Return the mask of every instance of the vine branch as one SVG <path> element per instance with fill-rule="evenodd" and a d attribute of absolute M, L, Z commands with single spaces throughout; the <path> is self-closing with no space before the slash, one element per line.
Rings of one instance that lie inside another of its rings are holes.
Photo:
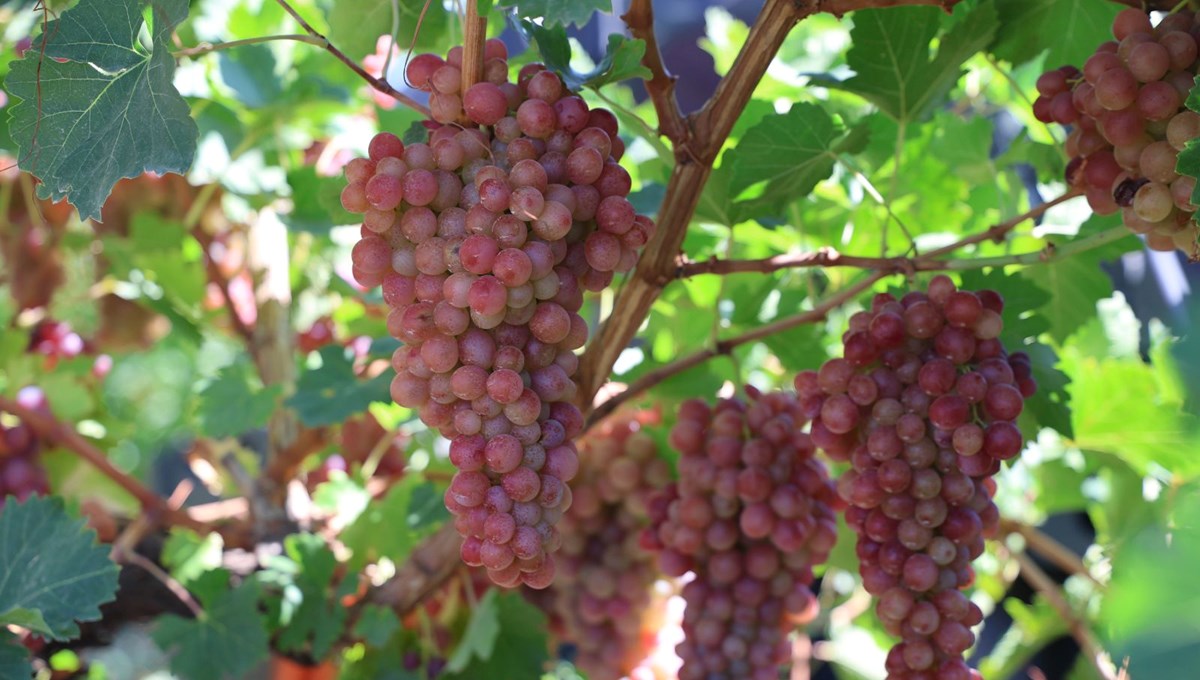
<path fill-rule="evenodd" d="M 327 38 L 313 28 L 286 0 L 277 0 L 279 5 L 305 30 L 307 34 L 320 41 L 314 44 L 318 44 L 353 71 L 357 75 L 378 91 L 393 97 L 399 102 L 427 117 L 431 116 L 429 108 L 393 87 L 384 79 L 375 77 L 368 73 L 356 62 L 331 43 Z"/>
<path fill-rule="evenodd" d="M 1083 576 L 1100 588 L 1106 587 L 1091 572 L 1079 556 L 1048 535 L 1037 528 L 1024 523 L 1001 517 L 1000 524 L 1000 530 L 1005 534 L 1015 534 L 1020 536 L 1025 540 L 1027 547 L 1045 558 L 1067 573 Z"/>
<path fill-rule="evenodd" d="M 647 47 L 641 63 L 650 70 L 652 77 L 644 83 L 654 105 L 659 123 L 659 132 L 670 140 L 678 147 L 685 145 L 691 134 L 691 130 L 681 114 L 675 91 L 677 78 L 667 71 L 658 45 L 654 28 L 652 0 L 632 0 L 628 12 L 621 16 L 634 38 L 643 40 Z"/>
<path fill-rule="evenodd" d="M 1102 680 L 1117 680 L 1107 655 L 1084 620 L 1074 612 L 1059 586 L 1025 553 L 1017 553 L 1015 558 L 1020 566 L 1021 574 L 1029 584 L 1047 600 L 1068 625 L 1069 631 L 1079 645 L 1081 650 Z"/>
<path fill-rule="evenodd" d="M 202 534 L 211 533 L 211 527 L 192 518 L 187 512 L 170 506 L 166 500 L 111 463 L 106 454 L 88 441 L 72 427 L 60 421 L 53 415 L 29 408 L 7 397 L 0 397 L 0 411 L 11 413 L 30 425 L 39 436 L 57 443 L 87 461 L 137 500 L 143 510 L 161 519 L 170 525 L 186 527 Z"/>
<path fill-rule="evenodd" d="M 201 43 L 195 46 L 172 52 L 173 56 L 177 59 L 184 58 L 193 58 L 218 51 L 256 44 L 278 41 L 295 41 L 318 46 L 324 49 L 328 49 L 328 42 L 324 37 L 307 34 L 282 34 L 249 38 L 219 43 Z"/>

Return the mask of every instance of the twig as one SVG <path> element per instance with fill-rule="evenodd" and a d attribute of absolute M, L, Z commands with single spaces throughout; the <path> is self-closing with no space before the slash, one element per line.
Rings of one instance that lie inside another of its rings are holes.
<path fill-rule="evenodd" d="M 429 109 L 407 95 L 393 88 L 386 80 L 386 72 L 383 78 L 378 78 L 369 74 L 357 63 L 329 42 L 327 38 L 314 29 L 286 0 L 277 0 L 284 10 L 310 35 L 323 41 L 323 48 L 331 54 L 378 91 L 393 97 L 399 102 L 427 117 L 431 115 Z"/>
<path fill-rule="evenodd" d="M 122 547 L 114 547 L 114 557 L 116 561 L 140 567 L 170 590 L 189 610 L 195 618 L 202 618 L 204 614 L 202 607 L 183 585 L 155 563 L 139 553 Z"/>
<path fill-rule="evenodd" d="M 761 259 L 737 260 L 725 260 L 717 258 L 680 264 L 677 274 L 680 279 L 705 274 L 723 275 L 744 272 L 768 273 L 784 269 L 850 267 L 897 273 L 909 273 L 919 271 L 958 271 L 1012 265 L 1028 265 L 1046 263 L 1097 248 L 1132 234 L 1125 227 L 1115 227 L 1060 246 L 1050 242 L 1040 250 L 986 258 L 940 259 L 923 256 L 914 258 L 898 257 L 881 258 L 846 255 L 832 248 L 824 247 L 812 252 L 780 255 Z"/>
<path fill-rule="evenodd" d="M 1015 556 L 1020 566 L 1021 572 L 1027 582 L 1046 599 L 1068 625 L 1068 629 L 1079 645 L 1082 652 L 1103 680 L 1116 680 L 1116 676 L 1108 656 L 1094 636 L 1086 623 L 1075 613 L 1057 584 L 1025 553 L 1019 553 Z"/>
<path fill-rule="evenodd" d="M 220 267 L 213 259 L 211 255 L 212 238 L 199 227 L 191 229 L 192 236 L 200 246 L 204 254 L 204 262 L 206 274 L 209 282 L 214 283 L 221 294 L 231 323 L 235 332 L 244 342 L 249 343 L 253 336 L 253 330 L 239 314 L 233 302 L 230 279 L 223 274 Z"/>
<path fill-rule="evenodd" d="M 275 41 L 295 41 L 315 45 L 326 49 L 328 41 L 323 37 L 306 34 L 284 34 L 250 38 L 219 43 L 201 43 L 194 47 L 179 50 L 171 53 L 177 59 L 198 57 L 212 52 Z"/>
<path fill-rule="evenodd" d="M 691 135 L 691 131 L 681 114 L 675 91 L 676 77 L 669 74 L 665 67 L 657 41 L 654 29 L 652 0 L 633 0 L 628 11 L 622 17 L 634 38 L 645 41 L 646 49 L 642 61 L 643 65 L 651 71 L 652 77 L 644 83 L 655 108 L 659 124 L 659 132 L 668 138 L 678 147 L 684 146 Z"/>
<path fill-rule="evenodd" d="M 740 335 L 718 341 L 711 347 L 696 352 L 646 373 L 629 385 L 627 389 L 596 406 L 588 419 L 589 426 L 610 413 L 623 403 L 665 380 L 717 356 L 731 354 L 734 348 L 807 323 L 814 323 L 825 319 L 828 313 L 869 288 L 877 281 L 887 276 L 889 272 L 874 272 L 869 276 L 829 297 L 810 310 L 787 317 Z"/>
<path fill-rule="evenodd" d="M 212 528 L 194 519 L 184 511 L 170 507 L 165 500 L 134 478 L 113 465 L 104 453 L 88 441 L 72 427 L 60 421 L 51 414 L 28 408 L 16 401 L 0 396 L 0 411 L 11 413 L 30 425 L 38 435 L 48 440 L 55 442 L 79 456 L 94 466 L 137 500 L 143 510 L 171 525 L 187 527 L 202 534 L 211 532 Z"/>
<path fill-rule="evenodd" d="M 1062 203 L 1082 195 L 1082 191 L 1072 189 L 1054 199 L 1044 202 L 1033 208 L 1004 222 L 998 224 L 983 232 L 966 237 L 948 245 L 925 253 L 925 257 L 935 257 L 949 253 L 965 246 L 990 240 L 1000 242 L 1008 233 L 1027 220 L 1035 219 L 1050 209 Z"/>
<path fill-rule="evenodd" d="M 1102 589 L 1106 587 L 1091 572 L 1080 557 L 1057 541 L 1037 528 L 1021 522 L 1001 517 L 1000 524 L 1000 529 L 1003 533 L 1020 535 L 1025 541 L 1028 548 L 1044 557 L 1067 573 L 1083 576 Z"/>

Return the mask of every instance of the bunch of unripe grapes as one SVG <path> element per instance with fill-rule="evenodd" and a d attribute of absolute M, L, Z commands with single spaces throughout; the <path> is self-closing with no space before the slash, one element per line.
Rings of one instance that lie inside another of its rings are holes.
<path fill-rule="evenodd" d="M 791 656 L 787 635 L 795 625 L 809 622 L 816 614 L 817 602 L 810 588 L 814 567 L 825 561 L 836 539 L 836 509 L 841 506 L 824 464 L 813 457 L 814 444 L 802 428 L 808 421 L 796 396 L 782 392 L 762 393 L 747 386 L 748 402 L 724 398 L 713 407 L 695 399 L 682 404 L 670 443 L 680 451 L 679 480 L 651 505 L 653 529 L 645 535 L 646 546 L 660 550 L 659 566 L 667 576 L 682 576 L 690 571 L 695 577 L 683 587 L 685 640 L 676 649 L 683 662 L 679 680 L 774 680 Z"/>
<path fill-rule="evenodd" d="M 462 555 L 467 564 L 485 566 L 496 584 L 544 588 L 553 580 L 554 564 L 550 555 L 561 543 L 555 525 L 571 502 L 568 483 L 579 467 L 572 439 L 582 431 L 583 417 L 574 403 L 579 350 L 589 331 L 579 312 L 585 290 L 598 291 L 611 283 L 614 273 L 631 269 L 655 226 L 629 204 L 630 176 L 617 162 L 623 152 L 614 115 L 568 92 L 558 76 L 535 63 L 522 68 L 517 83 L 510 82 L 503 43 L 487 41 L 485 79 L 460 94 L 462 49 L 454 47 L 445 58 L 421 54 L 408 63 L 407 78 L 416 87 L 431 92 L 431 109 L 438 122 L 428 142 L 405 145 L 393 133 L 380 133 L 370 143 L 369 156 L 348 163 L 342 201 L 347 210 L 364 214 L 361 238 L 352 251 L 354 278 L 365 287 L 382 286 L 390 334 L 406 343 L 394 354 L 393 400 L 418 411 L 422 421 L 451 439 L 450 456 L 458 471 L 445 497 L 463 539 Z"/>
<path fill-rule="evenodd" d="M 19 421 L 5 422 L 10 416 L 0 413 L 0 510 L 9 495 L 20 501 L 32 495 L 50 493 L 45 471 L 39 461 L 41 442 L 37 435 L 27 423 Z M 44 393 L 39 388 L 31 386 L 21 389 L 16 396 L 16 401 L 26 408 L 49 414 L 49 406 Z"/>
<path fill-rule="evenodd" d="M 903 639 L 887 655 L 889 679 L 968 680 L 979 676 L 961 658 L 975 640 L 970 628 L 982 621 L 982 612 L 959 591 L 973 583 L 972 561 L 984 552 L 984 536 L 994 532 L 999 522 L 991 476 L 1023 449 L 1022 435 L 1015 422 L 1036 387 L 1028 357 L 1021 353 L 1007 354 L 1001 342 L 1003 299 L 995 291 L 959 291 L 948 277 L 938 275 L 931 280 L 926 293 L 911 292 L 898 301 L 888 293 L 875 296 L 870 310 L 853 314 L 843 339 L 844 357 L 829 360 L 817 371 L 800 372 L 794 382 L 805 414 L 813 418 L 812 441 L 836 460 L 848 460 L 852 466 L 838 480 L 838 492 L 848 503 L 846 522 L 858 534 L 857 549 L 864 588 L 878 598 L 876 611 L 888 632 Z"/>
<path fill-rule="evenodd" d="M 1177 156 L 1189 140 L 1200 137 L 1200 115 L 1184 107 L 1197 71 L 1200 18 L 1189 10 L 1170 14 L 1155 27 L 1146 13 L 1130 7 L 1117 14 L 1112 29 L 1115 40 L 1102 43 L 1081 69 L 1069 65 L 1044 73 L 1036 83 L 1040 95 L 1034 104 L 1034 115 L 1043 122 L 1056 122 L 1073 128 L 1065 144 L 1068 155 L 1067 182 L 1085 191 L 1089 204 L 1098 215 L 1121 211 L 1124 224 L 1135 233 L 1144 234 L 1149 248 L 1161 251 L 1180 250 L 1193 259 L 1200 258 L 1200 229 L 1193 220 L 1197 206 L 1191 202 L 1196 180 L 1176 173 Z"/>
<path fill-rule="evenodd" d="M 640 535 L 649 523 L 649 500 L 673 480 L 670 466 L 659 456 L 655 440 L 641 428 L 658 420 L 653 412 L 619 412 L 599 423 L 578 440 L 581 470 L 572 484 L 574 502 L 561 520 L 562 547 L 558 557 L 558 577 L 551 591 L 561 636 L 577 645 L 579 653 L 575 663 L 592 680 L 655 680 L 655 671 L 647 661 L 664 616 L 665 599 L 653 592 L 658 575 L 654 554 L 640 546 Z"/>

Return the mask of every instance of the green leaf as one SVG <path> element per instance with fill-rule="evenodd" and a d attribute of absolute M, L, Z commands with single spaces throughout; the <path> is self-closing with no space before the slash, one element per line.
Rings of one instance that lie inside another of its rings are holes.
<path fill-rule="evenodd" d="M 199 395 L 200 399 L 198 417 L 200 434 L 212 438 L 219 438 L 235 436 L 265 425 L 276 406 L 281 390 L 279 384 L 266 387 L 251 385 L 251 373 L 243 363 L 237 363 L 222 370 L 213 381 Z"/>
<path fill-rule="evenodd" d="M 33 610 L 44 620 L 43 631 L 46 637 L 62 640 L 76 636 L 79 631 L 76 621 L 92 621 L 100 618 L 99 606 L 114 599 L 119 569 L 109 558 L 109 550 L 96 542 L 96 532 L 85 528 L 85 521 L 69 516 L 61 498 L 34 496 L 23 502 L 8 501 L 0 515 L 0 575 L 0 621 L 10 612 L 17 610 Z M 32 613 L 23 614 L 27 619 Z"/>
<path fill-rule="evenodd" d="M 768 182 L 760 198 L 785 197 L 793 199 L 807 195 L 817 183 L 831 174 L 843 135 L 829 115 L 820 105 L 798 102 L 786 113 L 767 116 L 747 132 L 737 145 L 728 151 L 721 164 L 732 164 L 731 190 L 736 194 L 759 182 Z"/>
<path fill-rule="evenodd" d="M 222 563 L 223 541 L 219 533 L 213 532 L 202 538 L 190 529 L 173 528 L 163 546 L 161 557 L 164 566 L 168 568 L 172 576 L 186 586 L 190 585 L 204 573 L 218 568 Z"/>
<path fill-rule="evenodd" d="M 101 218 L 101 208 L 113 185 L 121 178 L 138 176 L 145 171 L 184 173 L 194 158 L 198 129 L 189 114 L 189 106 L 173 85 L 174 59 L 170 52 L 174 28 L 187 17 L 187 0 L 85 0 L 46 25 L 45 60 L 36 44 L 12 69 L 6 80 L 6 91 L 22 100 L 10 113 L 10 129 L 20 151 L 21 166 L 42 180 L 37 195 L 56 201 L 66 196 L 84 218 Z M 146 5 L 153 8 L 153 47 L 147 55 L 138 38 Z"/>
<path fill-rule="evenodd" d="M 499 595 L 497 589 L 489 589 L 484 596 L 472 610 L 471 615 L 460 641 L 448 660 L 446 670 L 451 673 L 457 673 L 463 670 L 476 658 L 485 661 L 491 657 L 498 637 L 501 631 L 497 600 Z"/>
<path fill-rule="evenodd" d="M 1115 3 L 1098 3 L 1087 0 L 994 0 L 999 16 L 1000 24 L 990 49 L 994 55 L 1015 65 L 1020 65 L 1035 58 L 1048 49 L 1045 64 L 1050 68 L 1071 64 L 1080 67 L 1093 52 L 1096 45 L 1110 39 L 1112 19 L 1121 8 Z"/>
<path fill-rule="evenodd" d="M 585 25 L 596 11 L 612 13 L 612 0 L 505 0 L 496 4 L 501 7 L 513 8 L 518 17 L 523 18 L 539 17 L 543 19 L 543 24 L 548 27 L 560 27 L 575 24 L 581 27 Z"/>
<path fill-rule="evenodd" d="M 445 677 L 463 680 L 483 678 L 531 678 L 539 676 L 548 657 L 546 635 L 546 616 L 518 593 L 510 592 L 500 594 L 494 588 L 483 598 L 494 595 L 496 618 L 500 631 L 489 646 L 490 650 L 486 658 L 477 655 L 459 672 L 450 674 Z M 486 628 L 479 634 L 486 639 L 489 632 Z"/>
<path fill-rule="evenodd" d="M 287 178 L 292 194 L 292 211 L 284 217 L 284 221 L 291 229 L 316 234 L 327 234 L 334 226 L 360 223 L 362 218 L 346 211 L 341 205 L 340 196 L 346 183 L 342 177 L 318 177 L 315 167 L 305 166 L 288 172 Z"/>
<path fill-rule="evenodd" d="M 564 27 L 551 25 L 545 26 L 528 21 L 522 21 L 521 28 L 536 44 L 546 66 L 559 74 L 570 89 L 577 90 L 586 87 L 598 88 L 603 85 L 635 77 L 648 78 L 651 74 L 640 62 L 646 50 L 644 40 L 630 39 L 618 34 L 610 35 L 604 56 L 591 72 L 579 73 L 571 68 L 571 47 Z"/>
<path fill-rule="evenodd" d="M 392 487 L 383 499 L 373 500 L 351 525 L 338 538 L 354 553 L 349 563 L 355 570 L 382 558 L 387 558 L 396 563 L 402 562 L 421 539 L 430 534 L 448 518 L 449 514 L 436 487 L 414 475 L 408 475 Z"/>
<path fill-rule="evenodd" d="M 0 612 L 0 626 L 11 625 L 19 626 L 42 635 L 51 635 L 52 632 L 39 610 L 17 607 L 5 612 Z"/>
<path fill-rule="evenodd" d="M 268 636 L 258 606 L 258 589 L 251 581 L 240 587 L 217 594 L 210 604 L 206 604 L 203 618 L 187 619 L 172 615 L 163 616 L 153 634 L 154 641 L 165 651 L 172 654 L 170 668 L 172 672 L 185 678 L 208 678 L 222 680 L 241 677 L 268 656 Z"/>
<path fill-rule="evenodd" d="M 296 410 L 302 422 L 309 427 L 315 427 L 339 423 L 354 415 L 365 411 L 372 402 L 390 402 L 391 373 L 385 372 L 370 380 L 359 380 L 353 369 L 352 351 L 337 345 L 330 345 L 319 350 L 320 366 L 303 372 L 298 382 L 296 393 L 286 400 L 285 404 Z"/>
<path fill-rule="evenodd" d="M 399 630 L 401 625 L 399 618 L 391 608 L 372 604 L 368 604 L 361 611 L 353 630 L 354 635 L 373 647 L 381 647 L 389 641 L 395 632 Z"/>
<path fill-rule="evenodd" d="M 1200 138 L 1188 140 L 1184 149 L 1178 155 L 1176 171 L 1181 175 L 1200 179 Z M 1187 108 L 1195 112 L 1200 112 L 1200 76 L 1197 76 L 1194 80 L 1192 89 L 1186 101 Z M 1200 204 L 1200 181 L 1193 190 L 1191 200 L 1193 204 Z"/>
<path fill-rule="evenodd" d="M 859 94 L 899 121 L 905 122 L 920 119 L 930 112 L 961 75 L 963 62 L 990 43 L 998 24 L 995 8 L 990 4 L 980 4 L 947 34 L 940 37 L 937 57 L 930 58 L 930 45 L 936 35 L 941 22 L 940 10 L 930 7 L 904 7 L 864 10 L 855 13 L 851 36 L 852 46 L 846 56 L 847 63 L 857 74 L 835 86 Z"/>
<path fill-rule="evenodd" d="M 347 614 L 345 607 L 330 592 L 338 562 L 322 537 L 311 534 L 293 534 L 285 539 L 284 544 L 287 558 L 292 564 L 293 573 L 291 580 L 300 594 L 301 604 L 292 612 L 285 628 L 278 636 L 277 642 L 284 650 L 303 651 L 305 642 L 311 642 L 311 656 L 320 659 L 325 658 L 342 630 Z"/>
<path fill-rule="evenodd" d="M 339 0 L 335 10 L 329 13 L 329 40 L 356 61 L 367 55 L 375 53 L 378 38 L 389 33 L 393 23 L 393 0 Z M 429 3 L 424 0 L 396 0 L 399 13 L 399 36 L 405 46 L 409 41 L 409 36 L 416 36 L 416 47 L 434 49 L 439 52 L 445 49 L 443 43 L 450 24 L 450 14 L 440 3 Z M 422 21 L 422 11 L 428 4 L 428 8 Z"/>
<path fill-rule="evenodd" d="M 20 643 L 15 635 L 0 627 L 0 678 L 10 678 L 14 680 L 33 677 L 34 673 L 28 652 Z"/>

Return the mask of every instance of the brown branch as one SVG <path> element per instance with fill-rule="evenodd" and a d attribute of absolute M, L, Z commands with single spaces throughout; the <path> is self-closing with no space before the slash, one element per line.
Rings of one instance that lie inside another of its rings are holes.
<path fill-rule="evenodd" d="M 651 71 L 652 77 L 644 83 L 655 108 L 659 124 L 659 132 L 670 140 L 678 147 L 685 146 L 691 134 L 691 130 L 681 114 L 675 91 L 677 77 L 668 73 L 663 61 L 654 30 L 652 0 L 633 0 L 627 13 L 622 16 L 633 37 L 645 41 L 646 48 L 642 61 L 643 65 Z"/>
<path fill-rule="evenodd" d="M 365 599 L 371 602 L 390 607 L 403 616 L 436 590 L 460 568 L 459 550 L 462 540 L 452 522 L 448 522 L 433 535 L 420 544 L 403 564 L 399 566 L 395 575 L 384 584 L 372 590 Z"/>
<path fill-rule="evenodd" d="M 471 86 L 482 80 L 483 76 L 487 22 L 485 17 L 480 17 L 478 13 L 477 2 L 473 0 L 467 0 L 466 14 L 464 24 L 464 37 L 461 73 L 461 92 L 465 93 Z"/>
<path fill-rule="evenodd" d="M 668 379 L 715 357 L 729 354 L 737 347 L 801 325 L 823 321 L 830 311 L 840 306 L 871 287 L 874 283 L 888 275 L 888 272 L 875 272 L 862 280 L 835 293 L 810 310 L 786 317 L 743 334 L 716 342 L 715 346 L 698 351 L 646 373 L 629 385 L 627 389 L 597 405 L 588 418 L 589 426 L 606 416 L 627 400 Z"/>
<path fill-rule="evenodd" d="M 1080 646 L 1081 650 L 1098 674 L 1104 680 L 1116 680 L 1116 676 L 1109 661 L 1108 656 L 1094 636 L 1086 622 L 1075 613 L 1057 584 L 1025 553 L 1018 553 L 1015 557 L 1020 566 L 1021 574 L 1030 585 L 1046 599 L 1068 625 L 1069 631 Z"/>
<path fill-rule="evenodd" d="M 948 245 L 922 254 L 927 258 L 932 258 L 952 252 L 965 246 L 990 240 L 1000 243 L 1008 233 L 1027 220 L 1035 219 L 1050 209 L 1062 203 L 1082 195 L 1081 191 L 1073 188 L 1056 198 L 1038 205 L 1022 214 L 1015 216 L 984 231 L 961 239 Z"/>
<path fill-rule="evenodd" d="M 680 248 L 716 155 L 773 57 L 796 22 L 812 11 L 811 5 L 802 7 L 789 0 L 767 0 L 734 64 L 702 111 L 693 121 L 694 145 L 686 149 L 677 148 L 677 162 L 666 189 L 666 196 L 659 212 L 657 230 L 640 258 L 636 269 L 618 295 L 614 308 L 620 312 L 611 315 L 588 346 L 581 359 L 579 400 L 581 405 L 588 405 L 610 373 L 617 358 L 634 336 L 663 288 L 673 277 Z"/>
<path fill-rule="evenodd" d="M 204 254 L 205 271 L 209 282 L 215 284 L 221 295 L 230 320 L 234 330 L 244 342 L 249 343 L 253 336 L 253 330 L 241 317 L 234 306 L 230 286 L 230 279 L 223 274 L 219 266 L 213 259 L 210 253 L 213 239 L 198 226 L 191 230 L 192 236 L 200 246 Z"/>
<path fill-rule="evenodd" d="M 1106 587 L 1091 572 L 1083 561 L 1080 556 L 1037 528 L 1021 522 L 1001 517 L 1000 524 L 1000 531 L 1006 534 L 1015 534 L 1020 536 L 1024 539 L 1028 549 L 1044 557 L 1068 574 L 1073 574 L 1083 576 L 1102 589 Z"/>
<path fill-rule="evenodd" d="M 366 72 L 361 66 L 332 44 L 327 38 L 317 31 L 285 0 L 277 0 L 284 10 L 310 35 L 320 40 L 324 49 L 344 64 L 376 90 L 393 97 L 402 104 L 418 112 L 427 117 L 431 115 L 429 109 L 407 95 L 393 88 L 385 79 L 375 77 Z"/>
<path fill-rule="evenodd" d="M 72 427 L 60 421 L 51 414 L 28 408 L 16 401 L 0 396 L 0 411 L 11 413 L 27 423 L 40 437 L 58 444 L 71 451 L 95 467 L 138 501 L 144 511 L 170 525 L 186 527 L 203 534 L 212 532 L 210 527 L 194 519 L 183 510 L 172 508 L 163 498 L 111 463 L 105 453 L 89 442 Z"/>

